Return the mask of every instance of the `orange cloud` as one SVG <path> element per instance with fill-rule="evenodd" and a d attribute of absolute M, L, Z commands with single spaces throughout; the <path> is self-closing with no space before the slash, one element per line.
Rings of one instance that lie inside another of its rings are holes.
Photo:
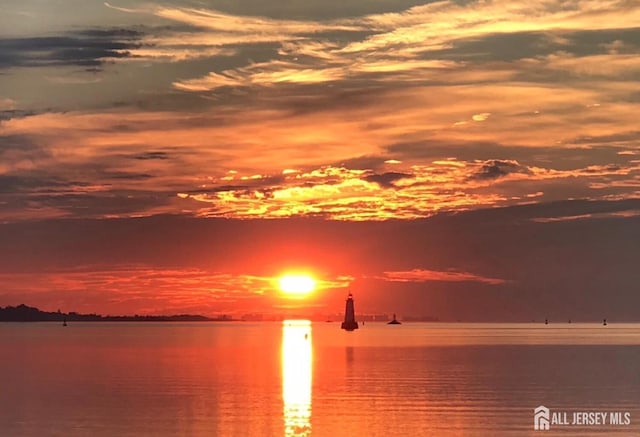
<path fill-rule="evenodd" d="M 578 113 L 607 110 L 609 114 L 619 112 L 621 119 L 590 128 L 591 135 L 567 138 L 566 125 L 556 119 L 548 130 L 532 131 L 545 118 L 544 114 L 514 115 L 536 100 L 533 90 L 524 94 L 531 97 L 510 102 L 490 118 L 471 127 L 454 127 L 447 123 L 460 113 L 474 114 L 470 104 L 455 108 L 434 104 L 423 107 L 435 95 L 448 95 L 448 101 L 456 91 L 431 89 L 431 96 L 414 89 L 412 96 L 404 92 L 392 93 L 367 108 L 330 110 L 294 116 L 295 124 L 286 110 L 257 109 L 241 111 L 229 108 L 212 115 L 196 115 L 188 113 L 126 112 L 46 114 L 4 121 L 5 134 L 46 140 L 46 153 L 25 160 L 20 154 L 0 167 L 0 175 L 24 166 L 25 171 L 44 175 L 40 186 L 31 174 L 12 179 L 26 187 L 22 194 L 30 206 L 18 202 L 13 210 L 6 206 L 0 215 L 3 220 L 18 220 L 29 216 L 38 217 L 73 216 L 78 213 L 108 217 L 179 213 L 201 216 L 243 217 L 281 217 L 315 215 L 344 220 L 375 220 L 427 217 L 439 211 L 451 211 L 517 203 L 544 189 L 540 184 L 563 184 L 570 194 L 571 186 L 588 190 L 591 198 L 604 198 L 617 189 L 620 195 L 635 196 L 640 165 L 627 150 L 634 140 L 630 117 L 622 108 L 610 109 L 606 106 L 575 108 Z M 420 156 L 429 146 L 394 150 L 387 146 L 401 140 L 437 134 L 439 143 L 470 144 L 482 140 L 489 143 L 501 137 L 505 143 L 518 144 L 518 139 L 529 146 L 521 151 L 522 156 L 536 156 L 538 148 L 547 145 L 555 130 L 558 142 L 581 145 L 564 153 L 589 156 L 591 148 L 603 141 L 615 141 L 627 154 L 610 153 L 620 164 L 588 164 L 579 168 L 558 169 L 539 160 L 536 165 L 524 165 L 515 160 L 479 160 L 447 156 L 452 152 Z M 345 165 L 327 164 L 328 157 L 334 162 L 347 161 L 355 156 L 380 156 L 378 168 L 355 169 Z M 68 209 L 78 204 L 73 196 L 89 196 L 99 205 L 112 200 L 114 210 Z M 385 171 L 401 176 L 382 184 Z M 538 99 L 556 99 L 538 90 Z M 629 129 L 626 135 L 615 134 L 625 125 Z M 131 203 L 131 209 L 118 209 L 118 204 Z M 485 97 L 482 90 L 475 90 L 479 102 Z M 147 145 L 152 152 L 141 154 L 141 145 Z M 68 202 L 67 211 L 56 202 Z M 405 109 L 395 110 L 400 100 Z"/>

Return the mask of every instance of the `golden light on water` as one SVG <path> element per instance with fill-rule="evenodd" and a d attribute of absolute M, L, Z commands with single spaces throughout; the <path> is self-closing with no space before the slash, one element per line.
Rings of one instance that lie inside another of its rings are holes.
<path fill-rule="evenodd" d="M 282 351 L 281 361 L 282 365 L 283 414 L 284 418 L 285 436 L 311 436 L 311 421 L 312 371 L 312 350 L 311 323 L 307 320 L 285 320 L 283 324 Z"/>

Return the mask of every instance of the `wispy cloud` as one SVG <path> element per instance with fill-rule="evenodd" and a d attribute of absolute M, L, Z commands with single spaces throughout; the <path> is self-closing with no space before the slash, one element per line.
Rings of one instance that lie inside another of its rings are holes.
<path fill-rule="evenodd" d="M 385 272 L 381 279 L 393 282 L 423 282 L 436 281 L 459 282 L 478 282 L 493 285 L 500 285 L 509 282 L 503 279 L 491 278 L 466 272 L 454 271 L 455 270 L 440 271 L 420 269 L 414 269 L 407 271 L 393 271 Z"/>
<path fill-rule="evenodd" d="M 570 215 L 555 217 L 539 217 L 531 219 L 534 222 L 543 223 L 564 222 L 568 221 L 581 220 L 621 218 L 627 218 L 640 216 L 640 210 L 629 210 L 627 211 L 620 211 L 596 213 L 575 215 Z"/>
<path fill-rule="evenodd" d="M 294 35 L 333 31 L 351 31 L 362 30 L 359 26 L 351 24 L 349 20 L 344 20 L 325 22 L 320 22 L 278 19 L 255 16 L 243 16 L 227 14 L 215 10 L 158 6 L 154 6 L 149 9 L 154 15 L 198 27 L 217 31 L 247 34 L 253 33 L 278 35 L 285 34 Z"/>
<path fill-rule="evenodd" d="M 212 73 L 203 78 L 178 82 L 174 84 L 176 88 L 191 91 L 207 91 L 214 88 L 229 86 L 234 87 L 260 85 L 268 85 L 282 83 L 312 84 L 339 80 L 343 78 L 344 72 L 341 68 L 301 68 L 297 65 L 285 62 L 271 62 L 267 63 L 255 64 L 246 69 L 224 71 L 220 74 Z"/>
<path fill-rule="evenodd" d="M 434 68 L 466 67 L 465 63 L 439 59 L 427 59 L 430 53 L 438 57 L 438 51 L 453 47 L 460 41 L 476 39 L 502 33 L 560 32 L 560 34 L 585 29 L 635 28 L 627 14 L 635 15 L 624 2 L 611 1 L 607 2 L 583 1 L 561 8 L 549 2 L 490 2 L 476 2 L 461 4 L 444 1 L 411 8 L 403 12 L 371 15 L 330 22 L 312 21 L 303 22 L 253 17 L 233 16 L 215 11 L 188 9 L 157 8 L 149 11 L 166 18 L 206 29 L 251 37 L 245 43 L 256 42 L 255 33 L 270 41 L 269 36 L 276 35 L 282 46 L 281 59 L 221 72 L 215 72 L 205 77 L 176 82 L 175 87 L 196 91 L 211 90 L 224 86 L 240 86 L 263 85 L 280 82 L 283 75 L 293 82 L 299 77 L 304 84 L 310 70 L 330 70 L 332 74 L 317 73 L 313 82 L 330 81 L 347 78 L 354 79 L 370 73 L 383 73 L 383 77 L 366 79 L 388 80 L 395 75 L 399 79 L 428 80 L 427 72 Z M 618 41 L 605 46 L 611 56 L 620 56 L 607 67 L 596 56 L 582 64 L 577 72 L 594 73 L 588 66 L 592 61 L 602 72 L 617 73 L 635 61 L 631 55 L 615 55 L 625 44 Z M 345 31 L 354 33 L 338 41 L 323 37 L 322 32 Z M 568 59 L 562 64 L 557 61 L 548 68 L 571 67 Z M 220 74 L 237 78 L 233 82 L 219 80 Z M 213 34 L 210 41 L 215 41 L 219 34 Z M 199 34 L 200 42 L 205 40 L 204 34 Z M 361 37 L 356 31 L 369 33 Z"/>

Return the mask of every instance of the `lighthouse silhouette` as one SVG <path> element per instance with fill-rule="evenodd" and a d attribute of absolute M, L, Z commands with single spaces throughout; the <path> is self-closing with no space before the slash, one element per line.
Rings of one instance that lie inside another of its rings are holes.
<path fill-rule="evenodd" d="M 358 324 L 355 318 L 355 314 L 353 297 L 350 292 L 346 300 L 344 320 L 341 325 L 341 328 L 347 331 L 353 331 L 358 329 Z"/>

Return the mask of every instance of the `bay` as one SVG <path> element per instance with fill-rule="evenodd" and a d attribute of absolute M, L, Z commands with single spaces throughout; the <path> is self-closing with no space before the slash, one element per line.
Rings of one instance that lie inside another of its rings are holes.
<path fill-rule="evenodd" d="M 640 325 L 622 323 L 529 324 L 406 323 L 396 326 L 370 322 L 354 332 L 341 331 L 338 323 L 287 321 L 283 322 L 104 323 L 100 322 L 71 323 L 67 328 L 55 323 L 0 323 L 0 428 L 6 436 L 131 436 L 136 435 L 293 436 L 540 435 L 533 428 L 533 410 L 541 404 L 558 413 L 588 412 L 629 413 L 629 425 L 554 425 L 543 435 L 628 435 L 640 433 Z"/>

